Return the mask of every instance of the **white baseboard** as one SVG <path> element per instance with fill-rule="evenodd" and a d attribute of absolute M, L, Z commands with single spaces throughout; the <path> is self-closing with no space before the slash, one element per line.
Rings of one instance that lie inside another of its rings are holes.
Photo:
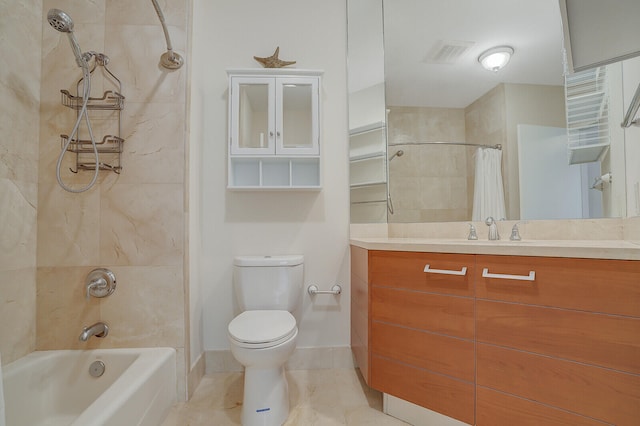
<path fill-rule="evenodd" d="M 297 348 L 285 366 L 286 370 L 304 370 L 323 369 L 346 368 L 355 368 L 353 357 L 350 347 L 346 346 L 344 347 L 329 347 Z M 212 351 L 206 351 L 204 355 L 205 361 L 205 374 L 225 372 L 242 371 L 244 367 L 235 360 L 230 350 L 214 350 Z"/>
<path fill-rule="evenodd" d="M 415 426 L 469 426 L 468 424 L 436 412 L 385 393 L 383 396 L 383 412 L 389 415 Z"/>

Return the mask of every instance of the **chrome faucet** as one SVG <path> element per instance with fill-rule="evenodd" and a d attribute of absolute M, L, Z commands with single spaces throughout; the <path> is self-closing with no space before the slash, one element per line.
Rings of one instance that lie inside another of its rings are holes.
<path fill-rule="evenodd" d="M 511 241 L 521 241 L 522 239 L 519 233 L 519 230 L 518 225 L 521 224 L 525 224 L 529 222 L 527 221 L 519 221 L 513 225 L 510 238 Z"/>
<path fill-rule="evenodd" d="M 80 341 L 84 342 L 88 341 L 91 336 L 94 336 L 99 338 L 103 338 L 107 336 L 109 330 L 107 324 L 102 322 L 98 322 L 88 327 L 84 327 L 82 332 L 79 337 Z"/>
<path fill-rule="evenodd" d="M 471 223 L 468 224 L 470 228 L 469 230 L 469 234 L 467 238 L 469 240 L 477 240 L 478 238 L 475 226 Z"/>
<path fill-rule="evenodd" d="M 500 240 L 500 235 L 499 235 L 496 223 L 493 217 L 488 217 L 485 221 L 486 225 L 489 226 L 489 230 L 488 239 L 491 241 Z"/>

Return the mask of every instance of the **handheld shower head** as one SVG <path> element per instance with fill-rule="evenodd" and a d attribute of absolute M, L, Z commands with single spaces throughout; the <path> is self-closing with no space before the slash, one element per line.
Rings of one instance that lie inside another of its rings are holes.
<path fill-rule="evenodd" d="M 63 11 L 55 8 L 48 11 L 47 17 L 49 24 L 55 29 L 60 32 L 72 32 L 74 26 L 73 21 L 70 16 Z"/>
<path fill-rule="evenodd" d="M 73 21 L 69 15 L 63 11 L 55 8 L 54 9 L 50 9 L 47 15 L 47 19 L 50 25 L 56 30 L 67 34 L 72 49 L 77 63 L 80 68 L 87 66 L 87 61 L 83 56 L 82 52 L 73 31 L 74 25 Z"/>

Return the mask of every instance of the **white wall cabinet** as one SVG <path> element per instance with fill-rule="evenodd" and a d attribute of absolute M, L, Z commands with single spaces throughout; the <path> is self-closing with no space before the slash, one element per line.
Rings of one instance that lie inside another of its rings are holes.
<path fill-rule="evenodd" d="M 317 189 L 321 188 L 320 165 L 320 136 L 319 99 L 321 71 L 290 69 L 251 69 L 247 70 L 228 70 L 229 80 L 229 164 L 228 189 Z"/>

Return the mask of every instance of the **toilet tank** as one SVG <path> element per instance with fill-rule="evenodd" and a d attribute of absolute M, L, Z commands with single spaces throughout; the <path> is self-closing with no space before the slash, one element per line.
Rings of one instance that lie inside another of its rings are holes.
<path fill-rule="evenodd" d="M 237 299 L 241 310 L 285 310 L 292 312 L 300 305 L 303 283 L 303 267 L 304 257 L 300 255 L 288 255 L 284 256 L 241 256 L 234 258 L 233 279 Z"/>

